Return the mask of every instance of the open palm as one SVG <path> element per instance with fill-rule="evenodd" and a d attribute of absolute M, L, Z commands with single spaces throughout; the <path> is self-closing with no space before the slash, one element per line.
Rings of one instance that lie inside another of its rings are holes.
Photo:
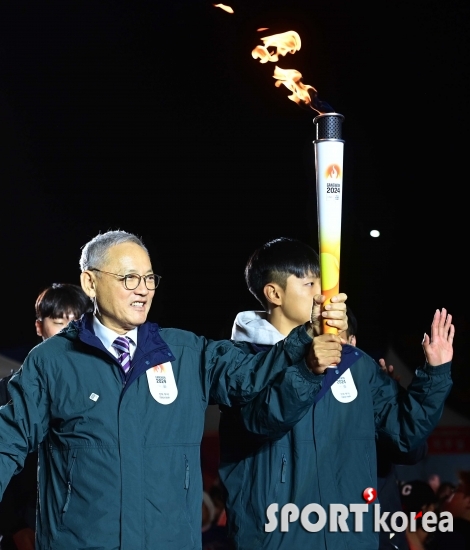
<path fill-rule="evenodd" d="M 445 308 L 440 311 L 436 309 L 431 327 L 431 338 L 425 333 L 423 341 L 423 347 L 427 362 L 432 366 L 437 366 L 451 361 L 453 356 L 453 340 L 455 332 L 455 328 L 452 322 L 452 316 L 448 314 Z"/>

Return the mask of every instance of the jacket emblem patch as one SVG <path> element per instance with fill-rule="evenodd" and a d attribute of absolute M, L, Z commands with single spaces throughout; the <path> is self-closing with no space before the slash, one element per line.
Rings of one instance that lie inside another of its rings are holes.
<path fill-rule="evenodd" d="M 332 394 L 339 402 L 344 403 L 348 403 L 353 401 L 357 397 L 358 393 L 357 388 L 354 382 L 350 369 L 347 369 L 338 379 L 331 387 Z"/>
<path fill-rule="evenodd" d="M 165 362 L 167 363 L 157 365 L 150 368 L 146 371 L 147 378 L 150 392 L 153 398 L 159 403 L 165 405 L 172 403 L 177 398 L 178 392 L 172 368 L 171 362 Z"/>

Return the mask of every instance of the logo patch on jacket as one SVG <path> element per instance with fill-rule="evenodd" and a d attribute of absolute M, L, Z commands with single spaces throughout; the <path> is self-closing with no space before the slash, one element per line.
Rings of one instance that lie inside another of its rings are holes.
<path fill-rule="evenodd" d="M 167 363 L 157 365 L 150 368 L 146 371 L 150 392 L 153 398 L 159 403 L 165 405 L 172 403 L 177 398 L 178 392 L 172 368 L 171 362 L 165 362 Z"/>
<path fill-rule="evenodd" d="M 348 403 L 357 398 L 358 392 L 353 379 L 350 368 L 348 368 L 338 379 L 331 387 L 332 394 L 339 402 L 344 403 Z"/>

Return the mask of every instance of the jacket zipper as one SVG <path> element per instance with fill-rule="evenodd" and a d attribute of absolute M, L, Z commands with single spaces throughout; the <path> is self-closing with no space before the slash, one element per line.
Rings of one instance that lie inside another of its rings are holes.
<path fill-rule="evenodd" d="M 184 488 L 187 489 L 189 488 L 189 462 L 186 455 L 184 455 L 185 461 L 185 477 Z"/>
<path fill-rule="evenodd" d="M 69 505 L 71 496 L 72 488 L 72 475 L 75 462 L 77 454 L 77 451 L 75 450 L 72 457 L 72 463 L 69 472 L 69 479 L 67 483 L 67 495 L 65 503 L 62 512 L 63 513 L 67 512 Z"/>
<path fill-rule="evenodd" d="M 286 466 L 287 460 L 285 456 L 285 454 L 283 454 L 282 456 L 282 460 L 281 479 L 281 483 L 285 483 L 286 479 Z"/>

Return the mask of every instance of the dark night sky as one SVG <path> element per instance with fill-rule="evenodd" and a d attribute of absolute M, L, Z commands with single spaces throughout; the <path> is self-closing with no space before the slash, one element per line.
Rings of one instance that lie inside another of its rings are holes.
<path fill-rule="evenodd" d="M 0 348 L 34 345 L 34 300 L 41 289 L 55 281 L 78 282 L 80 247 L 99 231 L 120 228 L 140 234 L 150 249 L 155 270 L 164 277 L 153 306 L 150 319 L 213 337 L 228 337 L 233 317 L 239 310 L 258 307 L 243 283 L 243 267 L 253 249 L 278 236 L 298 237 L 317 248 L 317 233 L 312 112 L 303 110 L 287 99 L 287 90 L 273 87 L 273 64 L 261 65 L 252 59 L 251 51 L 261 40 L 257 27 L 270 27 L 266 35 L 295 29 L 303 39 L 301 51 L 280 60 L 279 67 L 297 69 L 328 103 L 345 116 L 343 135 L 345 142 L 341 286 L 359 320 L 360 345 L 368 352 L 382 354 L 390 340 L 411 363 L 421 360 L 420 341 L 437 307 L 447 307 L 454 314 L 458 332 L 456 365 L 461 388 L 470 388 L 470 379 L 463 365 L 463 342 L 468 325 L 466 290 L 462 273 L 467 240 L 466 165 L 470 111 L 468 107 L 470 7 L 464 0 L 368 2 L 285 0 L 230 2 L 236 15 L 230 15 L 201 0 L 174 0 L 167 2 L 20 0 L 1 4 L 0 23 L 1 251 L 5 311 Z M 469 390 L 460 390 L 459 403 L 470 402 Z M 368 234 L 375 227 L 383 236 L 374 240 Z"/>

